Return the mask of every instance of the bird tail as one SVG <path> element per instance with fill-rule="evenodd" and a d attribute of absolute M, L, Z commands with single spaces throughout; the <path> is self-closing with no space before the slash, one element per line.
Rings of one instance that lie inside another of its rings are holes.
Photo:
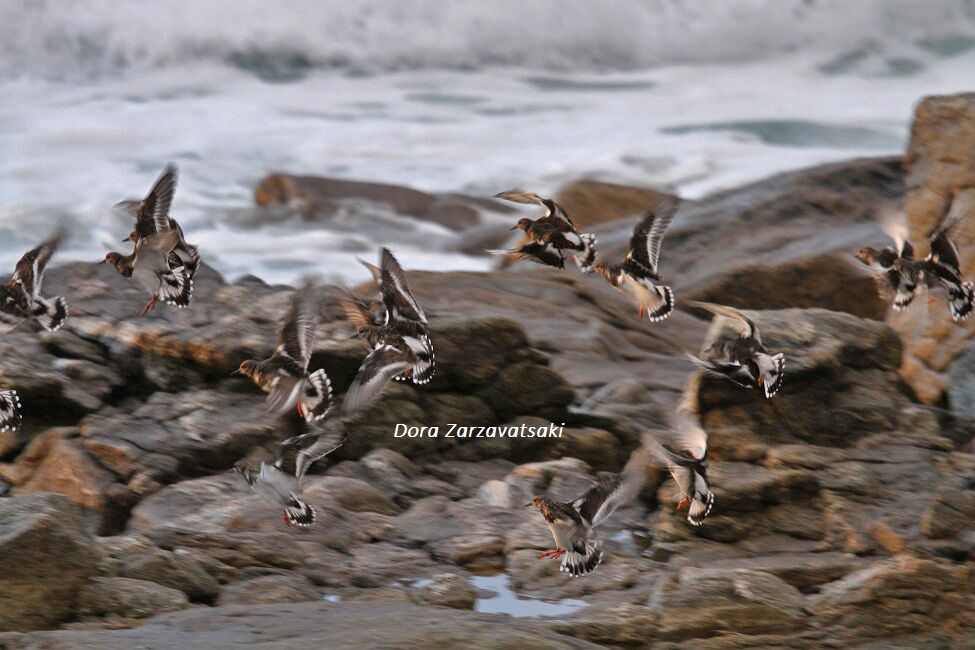
<path fill-rule="evenodd" d="M 303 395 L 301 399 L 302 410 L 306 421 L 310 423 L 322 420 L 330 411 L 333 405 L 331 382 L 323 368 L 309 375 L 305 383 Z"/>
<path fill-rule="evenodd" d="M 954 320 L 958 321 L 967 319 L 971 314 L 975 305 L 975 290 L 973 290 L 973 282 L 967 281 L 962 283 L 960 291 L 952 291 L 950 298 L 950 307 L 952 316 Z"/>
<path fill-rule="evenodd" d="M 596 236 L 590 233 L 584 233 L 580 235 L 583 247 L 581 252 L 575 256 L 575 260 L 580 270 L 584 273 L 592 273 L 594 269 L 594 265 L 596 260 Z"/>
<path fill-rule="evenodd" d="M 429 336 L 424 334 L 421 339 L 423 344 L 423 350 L 417 354 L 417 361 L 412 368 L 412 379 L 414 384 L 421 385 L 429 383 L 432 379 L 436 370 L 436 362 L 434 348 Z"/>
<path fill-rule="evenodd" d="M 316 520 L 317 515 L 315 509 L 308 504 L 292 496 L 288 504 L 285 509 L 285 515 L 290 525 L 307 528 Z"/>
<path fill-rule="evenodd" d="M 58 331 L 64 324 L 68 316 L 68 307 L 66 299 L 60 295 L 51 299 L 46 299 L 38 297 L 34 302 L 33 314 L 41 325 L 48 331 Z"/>
<path fill-rule="evenodd" d="M 647 309 L 647 317 L 652 322 L 658 322 L 663 320 L 670 316 L 673 312 L 675 307 L 675 300 L 673 290 L 668 286 L 655 286 L 654 288 L 661 302 L 655 309 Z"/>
<path fill-rule="evenodd" d="M 695 526 L 700 526 L 711 511 L 714 503 L 714 494 L 708 491 L 704 500 L 694 498 L 689 507 L 687 517 L 688 522 Z"/>
<path fill-rule="evenodd" d="M 160 275 L 161 285 L 159 296 L 164 302 L 182 309 L 190 304 L 192 294 L 193 282 L 185 267 L 181 266 L 172 269 L 166 273 Z"/>
<path fill-rule="evenodd" d="M 15 431 L 19 429 L 22 419 L 20 412 L 21 405 L 19 397 L 16 390 L 9 390 L 5 391 L 0 391 L 0 432 L 4 432 L 8 430 Z"/>
<path fill-rule="evenodd" d="M 571 550 L 567 550 L 562 559 L 560 570 L 567 573 L 572 577 L 576 577 L 580 575 L 587 575 L 593 572 L 600 563 L 602 559 L 602 552 L 601 545 L 597 542 L 587 542 L 584 547 L 584 551 Z"/>

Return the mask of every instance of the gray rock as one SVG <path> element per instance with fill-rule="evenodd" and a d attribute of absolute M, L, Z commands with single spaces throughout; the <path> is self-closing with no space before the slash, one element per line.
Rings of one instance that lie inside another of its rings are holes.
<path fill-rule="evenodd" d="M 310 580 L 304 576 L 293 574 L 285 575 L 269 575 L 233 583 L 223 586 L 217 604 L 221 606 L 230 605 L 255 605 L 279 603 L 292 603 L 314 601 L 321 599 L 320 590 L 314 586 Z"/>
<path fill-rule="evenodd" d="M 435 575 L 432 580 L 419 588 L 416 595 L 417 601 L 422 604 L 466 610 L 473 609 L 476 598 L 476 590 L 464 576 L 448 573 Z"/>

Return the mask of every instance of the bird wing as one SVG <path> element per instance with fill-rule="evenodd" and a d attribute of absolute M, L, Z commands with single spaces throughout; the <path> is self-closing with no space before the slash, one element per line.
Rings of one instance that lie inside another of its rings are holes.
<path fill-rule="evenodd" d="M 524 260 L 558 268 L 564 268 L 564 260 L 556 249 L 547 244 L 542 244 L 532 242 L 525 245 L 520 248 L 512 250 L 488 250 L 487 253 L 498 255 L 510 255 L 520 260 Z"/>
<path fill-rule="evenodd" d="M 284 472 L 296 477 L 300 484 L 309 467 L 314 463 L 341 447 L 347 438 L 345 433 L 333 432 L 331 433 L 309 433 L 290 438 L 281 443 L 274 466 Z"/>
<path fill-rule="evenodd" d="M 760 345 L 762 344 L 760 332 L 753 321 L 734 308 L 729 307 L 712 303 L 695 301 L 688 301 L 687 305 L 706 310 L 716 315 L 726 317 L 736 324 L 740 332 L 740 338 L 754 338 Z"/>
<path fill-rule="evenodd" d="M 385 344 L 372 351 L 365 359 L 346 394 L 343 403 L 343 410 L 346 414 L 360 410 L 371 403 L 385 388 L 392 379 L 412 367 L 411 355 L 408 350 L 404 350 L 395 345 Z"/>
<path fill-rule="evenodd" d="M 381 268 L 380 289 L 383 301 L 391 318 L 395 316 L 421 322 L 426 324 L 427 320 L 422 308 L 409 289 L 406 274 L 394 256 L 387 248 L 382 248 L 380 270 Z"/>
<path fill-rule="evenodd" d="M 635 263 L 653 273 L 657 272 L 660 250 L 664 236 L 680 204 L 680 198 L 668 195 L 662 198 L 653 208 L 647 211 L 635 227 L 629 243 L 626 259 Z"/>
<path fill-rule="evenodd" d="M 948 267 L 957 275 L 959 275 L 961 266 L 959 252 L 951 237 L 954 230 L 962 219 L 958 218 L 949 223 L 939 225 L 932 236 L 930 245 L 931 251 L 929 258 L 932 261 Z"/>
<path fill-rule="evenodd" d="M 341 297 L 339 306 L 345 318 L 350 321 L 357 331 L 366 328 L 376 325 L 371 309 L 350 289 L 343 288 L 344 295 Z"/>
<path fill-rule="evenodd" d="M 136 215 L 135 228 L 139 238 L 147 237 L 155 233 L 170 230 L 169 213 L 178 178 L 178 168 L 171 162 L 156 181 L 146 196 L 140 204 Z"/>
<path fill-rule="evenodd" d="M 585 521 L 589 522 L 590 528 L 595 528 L 611 516 L 617 509 L 626 505 L 635 500 L 644 484 L 646 474 L 645 469 L 650 460 L 646 451 L 641 448 L 634 452 L 621 473 L 604 477 L 595 483 L 589 490 L 576 500 L 573 504 Z"/>
<path fill-rule="evenodd" d="M 59 231 L 42 244 L 26 252 L 17 263 L 16 269 L 11 280 L 19 280 L 23 286 L 24 292 L 32 302 L 41 292 L 41 284 L 44 279 L 44 270 L 63 240 L 63 233 Z"/>
<path fill-rule="evenodd" d="M 313 295 L 313 286 L 307 282 L 303 287 L 296 289 L 292 296 L 289 309 L 281 323 L 278 335 L 279 344 L 277 350 L 277 354 L 283 354 L 298 362 L 306 370 L 308 366 L 315 343 L 314 330 L 316 323 Z"/>

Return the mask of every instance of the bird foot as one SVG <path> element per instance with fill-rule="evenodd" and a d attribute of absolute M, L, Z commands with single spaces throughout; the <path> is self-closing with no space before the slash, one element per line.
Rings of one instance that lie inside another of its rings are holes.
<path fill-rule="evenodd" d="M 301 418 L 305 418 L 305 411 L 302 403 L 300 401 L 297 406 L 297 411 L 298 413 Z"/>
<path fill-rule="evenodd" d="M 290 520 L 286 511 L 285 510 L 282 514 L 282 518 L 284 522 L 289 528 L 293 526 Z"/>
<path fill-rule="evenodd" d="M 156 295 L 147 303 L 140 314 L 140 317 L 144 317 L 156 307 L 159 299 L 158 295 Z"/>
<path fill-rule="evenodd" d="M 638 314 L 640 319 L 642 319 L 644 315 L 645 311 L 645 307 L 641 304 L 638 309 Z"/>
<path fill-rule="evenodd" d="M 683 509 L 689 505 L 690 499 L 686 496 L 681 499 L 676 508 L 678 510 L 679 510 Z"/>
<path fill-rule="evenodd" d="M 558 549 L 553 550 L 545 551 L 538 554 L 538 559 L 544 559 L 558 557 L 565 551 Z"/>

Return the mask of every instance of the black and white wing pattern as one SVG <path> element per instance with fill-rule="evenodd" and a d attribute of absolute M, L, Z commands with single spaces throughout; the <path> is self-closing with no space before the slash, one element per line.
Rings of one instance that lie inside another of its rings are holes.
<path fill-rule="evenodd" d="M 381 251 L 380 275 L 380 291 L 390 319 L 407 319 L 427 324 L 427 318 L 422 308 L 411 292 L 408 283 L 406 274 L 390 250 L 384 247 Z"/>
<path fill-rule="evenodd" d="M 629 243 L 629 249 L 625 259 L 624 264 L 631 273 L 637 270 L 656 275 L 657 271 L 661 245 L 667 230 L 680 204 L 680 199 L 669 195 L 663 197 L 656 206 L 647 212 L 635 228 Z M 632 269 L 635 264 L 638 269 Z"/>
<path fill-rule="evenodd" d="M 139 238 L 144 238 L 156 233 L 171 229 L 169 214 L 175 191 L 178 178 L 178 168 L 171 162 L 157 180 L 145 198 L 140 202 L 136 213 L 135 230 Z"/>
<path fill-rule="evenodd" d="M 287 356 L 299 364 L 303 369 L 307 369 L 310 362 L 315 342 L 314 329 L 316 325 L 316 304 L 313 293 L 313 286 L 307 282 L 303 287 L 296 289 L 292 296 L 290 306 L 281 324 L 278 335 L 279 344 L 276 350 L 276 354 Z"/>
<path fill-rule="evenodd" d="M 530 242 L 518 248 L 510 250 L 496 249 L 486 250 L 489 254 L 506 256 L 510 255 L 520 260 L 529 261 L 561 269 L 564 269 L 564 258 L 557 249 L 548 244 L 534 242 Z"/>
<path fill-rule="evenodd" d="M 22 416 L 20 412 L 21 405 L 19 397 L 16 390 L 5 390 L 0 392 L 0 432 L 4 432 L 9 430 L 16 431 L 19 429 L 22 421 Z"/>
<path fill-rule="evenodd" d="M 300 490 L 303 479 L 309 467 L 313 464 L 341 447 L 347 439 L 347 435 L 343 433 L 309 433 L 290 438 L 281 443 L 274 465 L 277 469 L 297 479 Z"/>
<path fill-rule="evenodd" d="M 395 344 L 385 343 L 375 349 L 366 357 L 346 395 L 343 402 L 343 412 L 352 413 L 363 409 L 379 396 L 391 380 L 397 376 L 411 369 L 413 362 L 413 354 Z"/>
<path fill-rule="evenodd" d="M 700 526 L 713 508 L 714 496 L 710 489 L 706 463 L 707 453 L 707 435 L 693 414 L 682 404 L 675 413 L 672 430 L 644 436 L 644 445 L 655 462 L 668 470 L 677 485 L 681 498 L 678 508 L 688 507 L 687 520 L 693 525 Z"/>
<path fill-rule="evenodd" d="M 20 282 L 26 295 L 32 302 L 39 297 L 44 273 L 48 263 L 61 244 L 63 234 L 59 232 L 43 243 L 26 253 L 17 263 L 15 272 L 11 280 Z"/>

